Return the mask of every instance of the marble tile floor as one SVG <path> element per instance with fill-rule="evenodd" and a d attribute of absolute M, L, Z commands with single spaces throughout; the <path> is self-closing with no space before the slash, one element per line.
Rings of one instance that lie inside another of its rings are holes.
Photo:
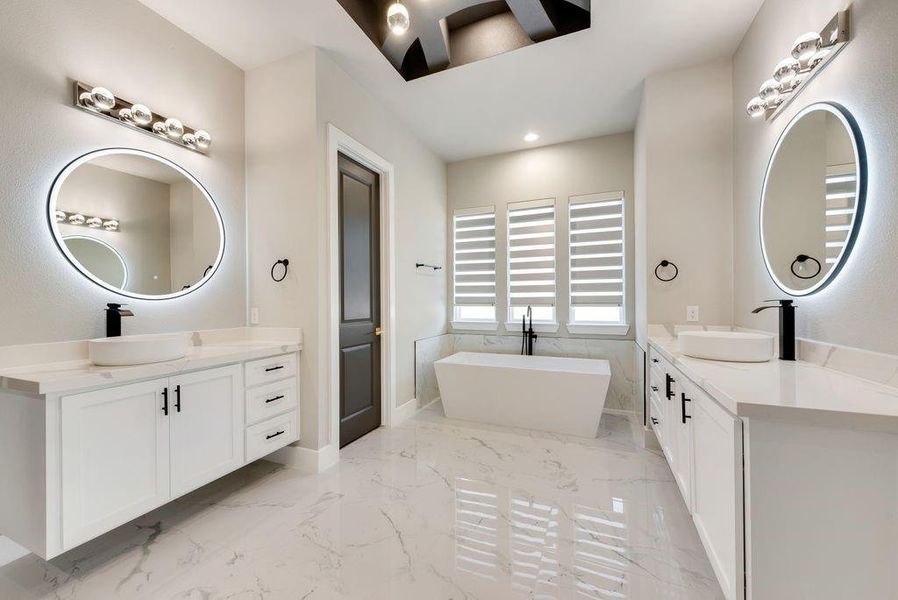
<path fill-rule="evenodd" d="M 393 430 L 377 430 L 343 450 L 340 465 L 313 477 L 262 460 L 47 563 L 30 554 L 0 567 L 0 599 L 306 599 L 422 600 L 613 599 L 722 599 L 722 594 L 664 459 L 634 444 L 635 427 L 626 417 L 605 416 L 598 439 L 590 440 L 447 420 L 437 403 Z"/>

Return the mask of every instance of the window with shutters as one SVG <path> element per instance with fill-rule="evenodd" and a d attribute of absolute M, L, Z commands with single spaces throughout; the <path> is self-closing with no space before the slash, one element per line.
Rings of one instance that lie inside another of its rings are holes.
<path fill-rule="evenodd" d="M 496 318 L 496 242 L 495 213 L 494 207 L 456 210 L 453 220 L 453 268 L 454 272 L 453 289 L 454 321 L 477 322 L 494 322 Z"/>
<path fill-rule="evenodd" d="M 555 222 L 555 199 L 531 201 L 508 204 L 508 271 L 509 321 L 519 322 L 531 306 L 533 321 L 554 322 L 556 317 Z"/>
<path fill-rule="evenodd" d="M 626 323 L 625 306 L 625 229 L 624 198 L 621 192 L 572 196 L 569 201 L 570 307 L 570 321 L 574 324 L 622 324 Z"/>

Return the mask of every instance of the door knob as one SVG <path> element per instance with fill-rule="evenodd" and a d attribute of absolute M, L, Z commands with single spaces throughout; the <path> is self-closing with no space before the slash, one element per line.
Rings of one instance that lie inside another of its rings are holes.
<path fill-rule="evenodd" d="M 382 335 L 383 331 L 381 327 L 376 327 L 374 331 L 374 333 L 377 337 L 378 336 Z"/>

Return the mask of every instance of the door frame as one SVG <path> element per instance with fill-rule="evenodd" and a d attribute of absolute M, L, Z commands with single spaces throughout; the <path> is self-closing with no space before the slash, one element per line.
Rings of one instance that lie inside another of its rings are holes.
<path fill-rule="evenodd" d="M 328 443 L 339 456 L 340 422 L 339 341 L 340 274 L 339 221 L 339 182 L 338 155 L 342 154 L 378 174 L 380 178 L 380 264 L 381 322 L 384 330 L 381 343 L 381 427 L 392 427 L 395 403 L 396 361 L 396 295 L 395 208 L 395 176 L 392 164 L 329 122 L 327 128 L 327 186 L 328 275 L 327 332 L 322 338 L 324 362 L 328 394 L 330 433 Z"/>

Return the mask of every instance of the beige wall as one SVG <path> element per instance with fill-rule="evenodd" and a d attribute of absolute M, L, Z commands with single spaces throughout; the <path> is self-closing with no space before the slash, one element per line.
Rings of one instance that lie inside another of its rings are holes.
<path fill-rule="evenodd" d="M 397 301 L 397 405 L 414 399 L 414 340 L 446 332 L 446 276 L 421 277 L 414 268 L 415 261 L 445 263 L 446 233 L 446 176 L 444 163 L 402 127 L 401 121 L 382 106 L 321 51 L 313 49 L 247 73 L 247 163 L 251 250 L 250 285 L 252 306 L 259 307 L 261 325 L 289 325 L 303 327 L 306 350 L 301 358 L 302 398 L 301 446 L 318 449 L 328 443 L 330 401 L 326 390 L 327 365 L 319 358 L 326 355 L 327 291 L 327 124 L 332 123 L 395 166 Z M 268 272 L 275 259 L 290 258 L 290 276 L 281 284 L 272 283 Z"/>
<path fill-rule="evenodd" d="M 448 169 L 448 211 L 450 215 L 457 209 L 494 205 L 496 209 L 497 239 L 497 309 L 500 333 L 504 331 L 507 317 L 507 260 L 506 241 L 507 205 L 511 202 L 550 198 L 556 198 L 556 280 L 557 298 L 556 317 L 561 326 L 557 335 L 567 336 L 564 326 L 568 321 L 568 251 L 566 241 L 568 237 L 567 212 L 568 198 L 577 195 L 624 190 L 627 220 L 626 242 L 628 259 L 625 266 L 627 274 L 626 309 L 629 322 L 633 323 L 634 295 L 632 255 L 635 247 L 633 232 L 633 134 L 626 133 L 582 140 L 452 163 Z M 451 256 L 451 234 L 447 234 L 446 247 Z M 632 326 L 627 338 L 632 339 L 634 331 Z M 517 329 L 509 333 L 518 334 Z"/>
<path fill-rule="evenodd" d="M 898 4 L 893 0 L 856 0 L 852 2 L 853 40 L 802 92 L 795 102 L 773 122 L 748 118 L 743 107 L 800 33 L 821 29 L 832 16 L 848 4 L 845 0 L 767 0 L 734 57 L 735 163 L 734 197 L 735 209 L 735 321 L 738 325 L 775 331 L 777 316 L 772 310 L 755 316 L 749 312 L 764 299 L 784 296 L 766 273 L 758 239 L 758 210 L 765 169 L 777 139 L 792 117 L 805 106 L 816 101 L 832 101 L 843 105 L 854 115 L 863 134 L 868 158 L 869 181 L 866 212 L 855 250 L 837 279 L 822 292 L 798 300 L 797 328 L 801 337 L 889 353 L 898 352 L 898 315 L 893 306 L 898 293 L 898 272 L 895 268 L 898 204 L 894 200 L 894 189 L 898 174 L 898 163 L 895 159 L 895 133 L 898 128 L 894 99 L 898 94 L 895 33 L 898 28 Z"/>
<path fill-rule="evenodd" d="M 700 324 L 729 325 L 733 320 L 732 221 L 733 126 L 732 69 L 729 59 L 652 76 L 646 80 L 637 131 L 638 190 L 636 214 L 642 218 L 640 236 L 645 239 L 644 254 L 638 257 L 640 286 L 644 286 L 646 305 L 639 310 L 639 333 L 644 337 L 646 323 L 677 324 L 686 322 L 686 307 L 692 305 L 700 306 Z M 679 275 L 672 283 L 661 283 L 654 275 L 654 268 L 663 258 L 673 261 L 679 267 Z M 646 348 L 644 338 L 637 341 Z"/>
<path fill-rule="evenodd" d="M 90 338 L 104 335 L 102 309 L 107 302 L 124 300 L 87 280 L 64 259 L 47 227 L 46 204 L 53 178 L 67 163 L 89 151 L 112 146 L 126 146 L 154 152 L 182 165 L 205 185 L 221 209 L 227 231 L 226 253 L 221 269 L 208 285 L 185 297 L 166 301 L 126 300 L 137 315 L 124 325 L 128 334 L 235 326 L 245 324 L 245 296 L 243 72 L 134 0 L 33 0 L 3 2 L 0 42 L 0 70 L 6 82 L 0 89 L 0 129 L 6 149 L 0 168 L 0 285 L 7 310 L 0 311 L 0 345 Z M 72 78 L 105 86 L 129 99 L 143 101 L 157 112 L 178 116 L 188 124 L 208 129 L 215 139 L 209 156 L 204 156 L 79 111 L 72 106 Z"/>

